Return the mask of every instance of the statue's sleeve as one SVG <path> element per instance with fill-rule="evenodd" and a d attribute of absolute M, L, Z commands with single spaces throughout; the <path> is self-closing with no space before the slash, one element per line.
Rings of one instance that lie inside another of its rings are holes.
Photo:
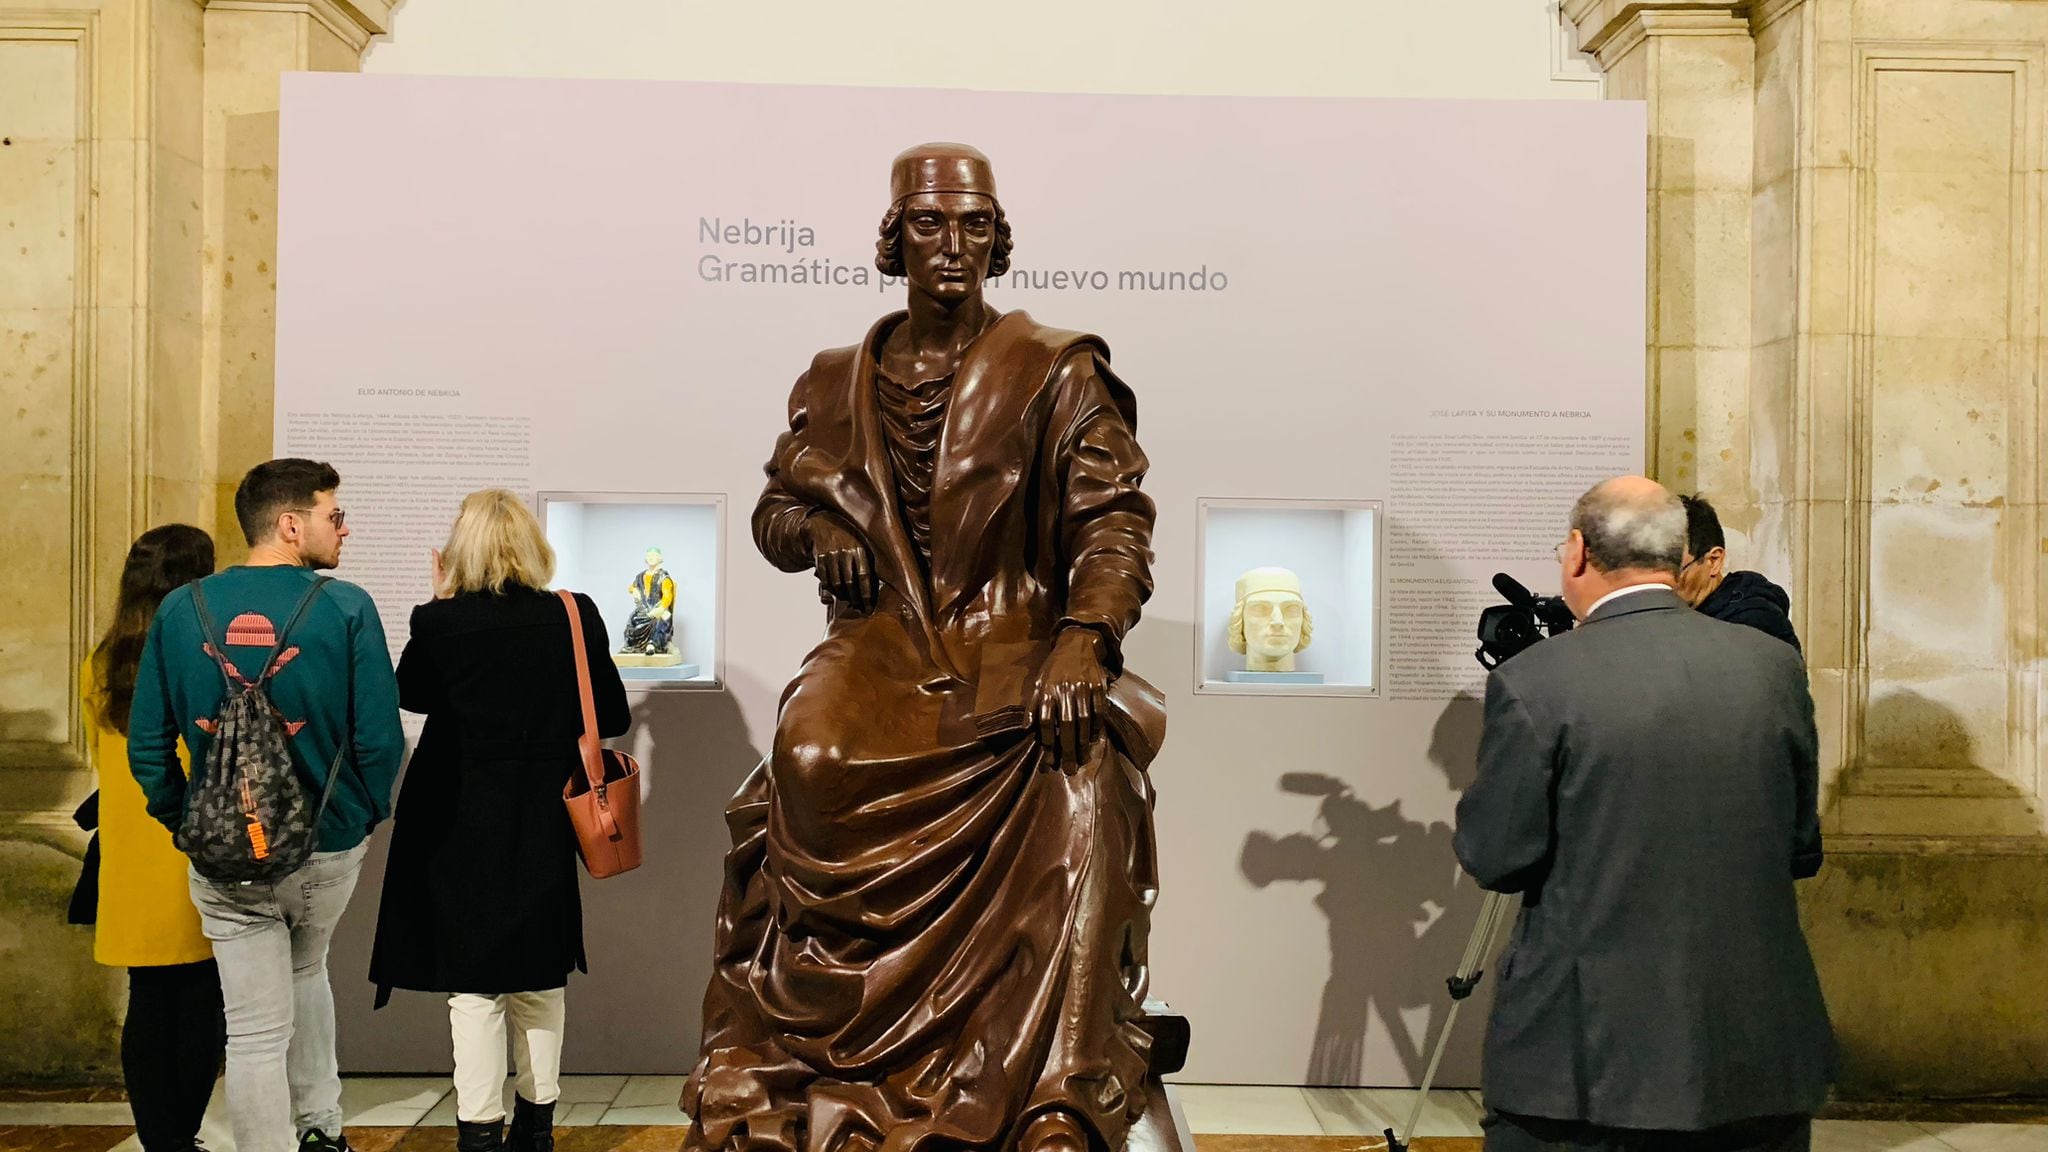
<path fill-rule="evenodd" d="M 672 609 L 675 599 L 675 584 L 673 579 L 665 576 L 662 581 L 659 606 L 663 611 Z"/>
<path fill-rule="evenodd" d="M 786 471 L 807 447 L 809 371 L 798 377 L 789 401 L 789 428 L 778 436 L 772 456 L 764 468 L 768 480 L 751 519 L 755 541 L 763 556 L 782 571 L 798 572 L 810 569 L 813 564 L 810 547 L 802 528 L 813 509 L 786 489 L 782 481 Z"/>
<path fill-rule="evenodd" d="M 1111 670 L 1121 671 L 1121 642 L 1136 621 L 1153 588 L 1151 542 L 1156 514 L 1153 502 L 1139 487 L 1150 465 L 1135 436 L 1135 405 L 1130 391 L 1091 348 L 1069 353 L 1058 372 L 1052 427 L 1062 429 L 1055 458 L 1062 471 L 1060 540 L 1068 565 L 1067 601 L 1060 624 L 1092 627 L 1105 636 Z"/>

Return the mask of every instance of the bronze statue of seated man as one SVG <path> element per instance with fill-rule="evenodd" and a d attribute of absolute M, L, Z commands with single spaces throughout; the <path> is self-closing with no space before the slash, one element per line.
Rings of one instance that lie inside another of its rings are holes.
<path fill-rule="evenodd" d="M 1154 1067 L 1156 1025 L 1145 1016 L 1148 921 L 1157 891 L 1149 766 L 1165 734 L 1159 693 L 1123 668 L 1122 644 L 1150 593 L 1154 504 L 1139 488 L 1148 464 L 1135 436 L 1135 402 L 1098 337 L 1053 329 L 985 303 L 982 281 L 1007 269 L 1012 238 L 986 157 L 961 145 L 924 145 L 896 158 L 877 265 L 908 284 L 908 309 L 881 318 L 858 345 L 822 352 L 797 380 L 752 524 L 758 547 L 781 570 L 814 572 L 828 600 L 829 629 L 785 692 L 771 753 L 735 796 L 701 1057 L 681 1101 L 695 1121 L 686 1148 L 727 1152 L 900 1152 L 968 1148 L 1007 1152 L 1115 1152 L 1172 1131 Z"/>

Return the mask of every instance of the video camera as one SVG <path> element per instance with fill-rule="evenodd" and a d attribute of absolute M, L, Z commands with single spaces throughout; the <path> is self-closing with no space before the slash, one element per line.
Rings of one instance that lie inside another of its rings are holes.
<path fill-rule="evenodd" d="M 1506 573 L 1496 573 L 1491 581 L 1494 587 L 1508 602 L 1486 608 L 1480 616 L 1477 631 L 1480 646 L 1474 654 L 1481 664 L 1490 670 L 1541 640 L 1571 630 L 1575 621 L 1574 615 L 1561 597 L 1539 597 Z"/>

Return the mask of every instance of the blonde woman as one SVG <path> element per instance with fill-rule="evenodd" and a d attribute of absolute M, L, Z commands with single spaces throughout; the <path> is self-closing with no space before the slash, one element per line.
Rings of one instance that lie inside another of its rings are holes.
<path fill-rule="evenodd" d="M 393 987 L 449 996 L 460 1150 L 544 1152 L 552 1148 L 567 977 L 572 968 L 585 971 L 575 836 L 562 800 L 563 786 L 580 765 L 577 743 L 582 727 L 567 613 L 560 599 L 547 591 L 555 559 L 532 512 L 513 493 L 491 489 L 467 496 L 435 566 L 435 599 L 416 608 L 398 670 L 401 708 L 427 717 L 399 795 L 370 974 L 381 1006 Z M 592 600 L 577 594 L 601 737 L 623 734 L 630 720 L 623 684 L 608 653 L 607 630 Z M 507 1132 L 502 1097 L 508 1016 L 517 1076 L 516 1109 Z"/>

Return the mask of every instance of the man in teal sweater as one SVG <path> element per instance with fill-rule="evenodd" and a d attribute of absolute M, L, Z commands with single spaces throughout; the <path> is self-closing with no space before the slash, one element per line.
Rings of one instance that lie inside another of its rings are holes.
<path fill-rule="evenodd" d="M 296 873 L 275 882 L 216 882 L 192 873 L 191 892 L 220 969 L 228 1025 L 227 1084 L 237 1148 L 255 1152 L 345 1152 L 335 1040 L 334 1004 L 325 960 L 331 935 L 352 894 L 370 832 L 387 815 L 404 748 L 393 668 L 377 610 L 364 590 L 339 580 L 327 583 L 288 634 L 289 660 L 271 681 L 270 697 L 292 731 L 293 760 L 309 788 L 324 788 L 330 768 L 339 772 L 319 825 L 317 851 Z M 153 621 L 141 660 L 130 723 L 129 760 L 154 816 L 175 831 L 185 814 L 188 783 L 178 763 L 177 744 L 182 737 L 196 766 L 205 763 L 211 737 L 202 725 L 216 715 L 225 693 L 224 676 L 205 648 L 210 641 L 250 681 L 262 674 L 260 666 L 319 570 L 335 568 L 349 531 L 335 498 L 340 476 L 325 463 L 282 458 L 252 468 L 236 492 L 236 514 L 251 549 L 248 561 L 201 582 L 218 635 L 204 636 L 189 588 L 167 596 Z"/>

